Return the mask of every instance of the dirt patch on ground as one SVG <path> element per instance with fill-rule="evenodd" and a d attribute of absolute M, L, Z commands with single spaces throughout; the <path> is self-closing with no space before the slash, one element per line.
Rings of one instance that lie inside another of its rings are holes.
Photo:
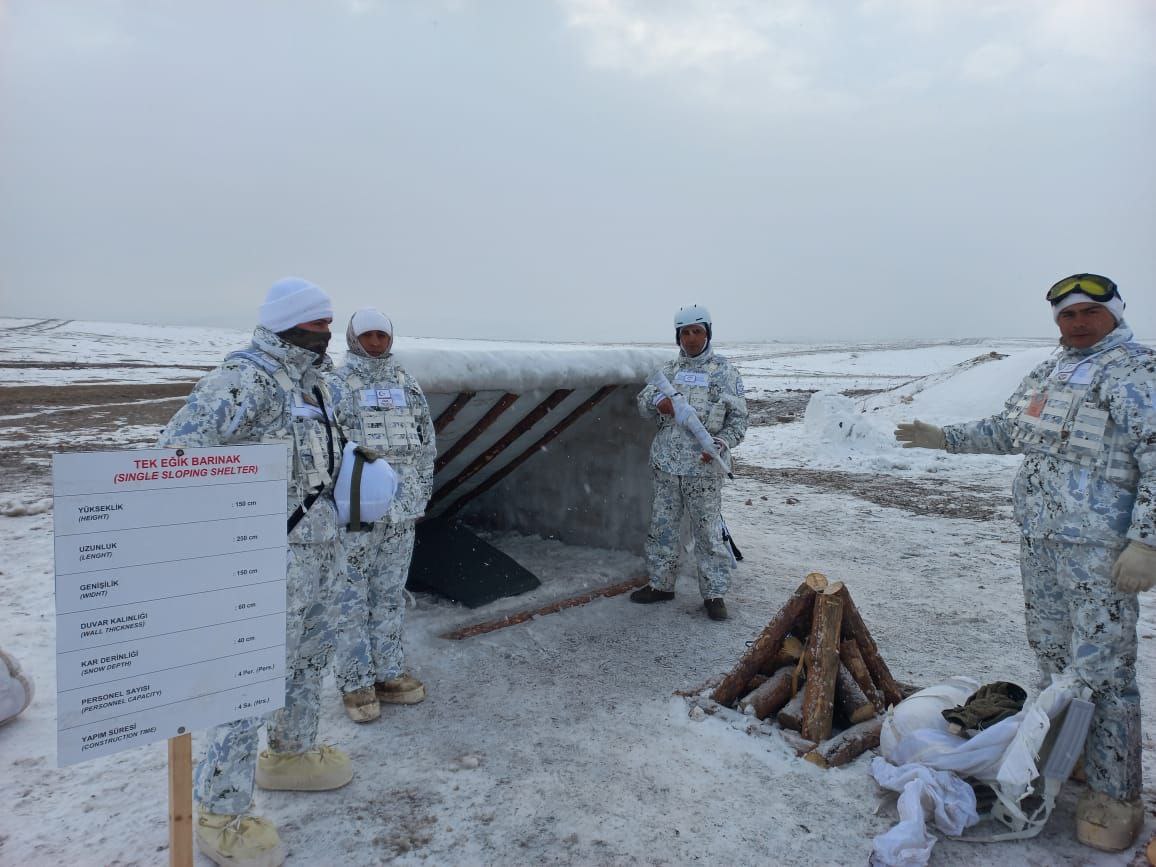
<path fill-rule="evenodd" d="M 1008 517 L 1011 500 L 1006 490 L 977 485 L 881 475 L 801 468 L 768 468 L 753 466 L 738 466 L 735 472 L 737 477 L 750 478 L 770 484 L 804 485 L 848 494 L 882 506 L 901 509 L 917 515 L 987 521 Z"/>
<path fill-rule="evenodd" d="M 181 364 L 159 364 L 143 361 L 108 362 L 96 363 L 71 362 L 30 361 L 0 361 L 0 369 L 32 369 L 55 370 L 103 370 L 128 369 L 157 369 L 202 370 L 207 371 L 212 370 L 213 366 L 208 366 Z"/>
<path fill-rule="evenodd" d="M 814 392 L 810 390 L 787 390 L 787 391 L 771 393 L 761 398 L 750 398 L 746 400 L 749 416 L 748 421 L 751 426 L 768 426 L 801 420 L 811 396 Z"/>
<path fill-rule="evenodd" d="M 815 391 L 811 389 L 788 389 L 783 391 L 770 393 L 760 398 L 746 398 L 749 415 L 749 425 L 754 426 L 769 426 L 802 420 L 809 402 Z M 887 389 L 848 389 L 839 393 L 852 399 L 880 393 Z"/>
<path fill-rule="evenodd" d="M 72 412 L 88 411 L 92 406 L 128 406 L 141 401 L 168 398 L 184 398 L 195 384 L 191 381 L 158 383 L 106 383 L 44 386 L 7 386 L 0 389 L 0 416 L 49 410 Z"/>
<path fill-rule="evenodd" d="M 52 453 L 147 447 L 153 445 L 161 429 L 173 415 L 194 385 L 192 381 L 161 383 L 106 383 L 82 385 L 0 387 L 0 469 L 15 490 L 27 485 L 46 485 L 50 474 Z"/>

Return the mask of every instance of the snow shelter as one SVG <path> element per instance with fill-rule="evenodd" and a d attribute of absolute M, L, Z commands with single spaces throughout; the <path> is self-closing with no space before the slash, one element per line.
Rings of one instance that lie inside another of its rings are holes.
<path fill-rule="evenodd" d="M 555 539 L 567 544 L 641 552 L 650 519 L 653 486 L 648 453 L 655 428 L 638 415 L 635 397 L 650 375 L 671 357 L 671 351 L 645 348 L 528 345 L 524 348 L 478 349 L 410 349 L 396 353 L 399 361 L 417 379 L 428 399 L 438 440 L 432 497 L 418 529 L 408 587 L 435 592 L 473 608 L 538 586 L 538 580 L 510 558 L 476 536 L 470 529 L 509 531 Z"/>

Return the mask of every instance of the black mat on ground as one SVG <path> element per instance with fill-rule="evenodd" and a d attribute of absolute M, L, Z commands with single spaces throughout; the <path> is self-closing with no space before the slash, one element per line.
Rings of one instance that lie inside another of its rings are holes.
<path fill-rule="evenodd" d="M 501 598 L 520 594 L 540 586 L 539 579 L 507 555 L 483 540 L 459 522 L 430 520 L 419 523 L 416 529 L 415 548 L 406 586 L 412 591 L 434 593 L 471 608 L 476 608 Z"/>

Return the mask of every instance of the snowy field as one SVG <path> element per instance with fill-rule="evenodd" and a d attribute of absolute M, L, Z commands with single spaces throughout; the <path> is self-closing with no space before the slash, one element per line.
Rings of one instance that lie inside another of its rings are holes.
<path fill-rule="evenodd" d="M 867 774 L 868 757 L 828 772 L 801 761 L 774 736 L 746 734 L 743 721 L 724 713 L 695 721 L 676 692 L 729 669 L 806 573 L 817 570 L 847 585 L 897 679 L 924 686 L 956 674 L 1035 686 L 1034 659 L 1025 641 L 1009 490 L 1018 459 L 900 450 L 890 436 L 896 420 L 960 421 L 997 410 L 1024 372 L 1052 350 L 1047 340 L 977 340 L 828 345 L 778 343 L 719 346 L 743 371 L 756 420 L 737 455 L 740 466 L 724 495 L 724 514 L 746 559 L 734 575 L 726 623 L 707 621 L 692 576 L 683 575 L 675 602 L 643 608 L 617 596 L 461 642 L 440 638 L 446 631 L 638 575 L 643 565 L 633 556 L 508 535 L 492 540 L 543 579 L 541 589 L 474 611 L 421 595 L 406 616 L 410 668 L 429 685 L 430 698 L 415 707 L 386 707 L 380 722 L 358 727 L 346 719 L 330 679 L 323 708 L 322 736 L 353 754 L 357 776 L 345 790 L 314 795 L 257 792 L 256 810 L 277 822 L 294 864 L 343 864 L 864 865 L 875 837 L 894 824 L 895 812 Z M 0 498 L 0 644 L 19 658 L 38 682 L 38 700 L 0 734 L 0 865 L 141 865 L 167 863 L 165 748 L 157 744 L 64 769 L 55 768 L 54 627 L 50 453 L 150 445 L 194 378 L 247 338 L 238 331 L 0 318 L 0 468 L 9 482 Z M 1130 865 L 1137 852 L 1103 855 L 1074 843 L 1073 808 L 1081 786 L 1071 783 L 1045 832 L 1033 841 L 986 845 L 941 841 L 932 855 L 934 865 Z M 1156 828 L 1156 599 L 1142 596 L 1139 662 L 1145 724 L 1146 842 Z M 402 339 L 397 349 L 482 346 L 476 342 Z"/>

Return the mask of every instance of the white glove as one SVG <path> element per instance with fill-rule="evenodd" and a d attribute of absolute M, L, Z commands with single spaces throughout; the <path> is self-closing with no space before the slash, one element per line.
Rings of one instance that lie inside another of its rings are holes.
<path fill-rule="evenodd" d="M 903 448 L 920 448 L 945 450 L 947 446 L 944 431 L 940 427 L 915 420 L 913 423 L 899 423 L 894 432 L 895 439 L 901 443 Z"/>
<path fill-rule="evenodd" d="M 1156 583 L 1156 548 L 1132 540 L 1118 557 L 1112 569 L 1112 574 L 1117 590 L 1126 593 L 1138 593 L 1150 590 Z"/>

